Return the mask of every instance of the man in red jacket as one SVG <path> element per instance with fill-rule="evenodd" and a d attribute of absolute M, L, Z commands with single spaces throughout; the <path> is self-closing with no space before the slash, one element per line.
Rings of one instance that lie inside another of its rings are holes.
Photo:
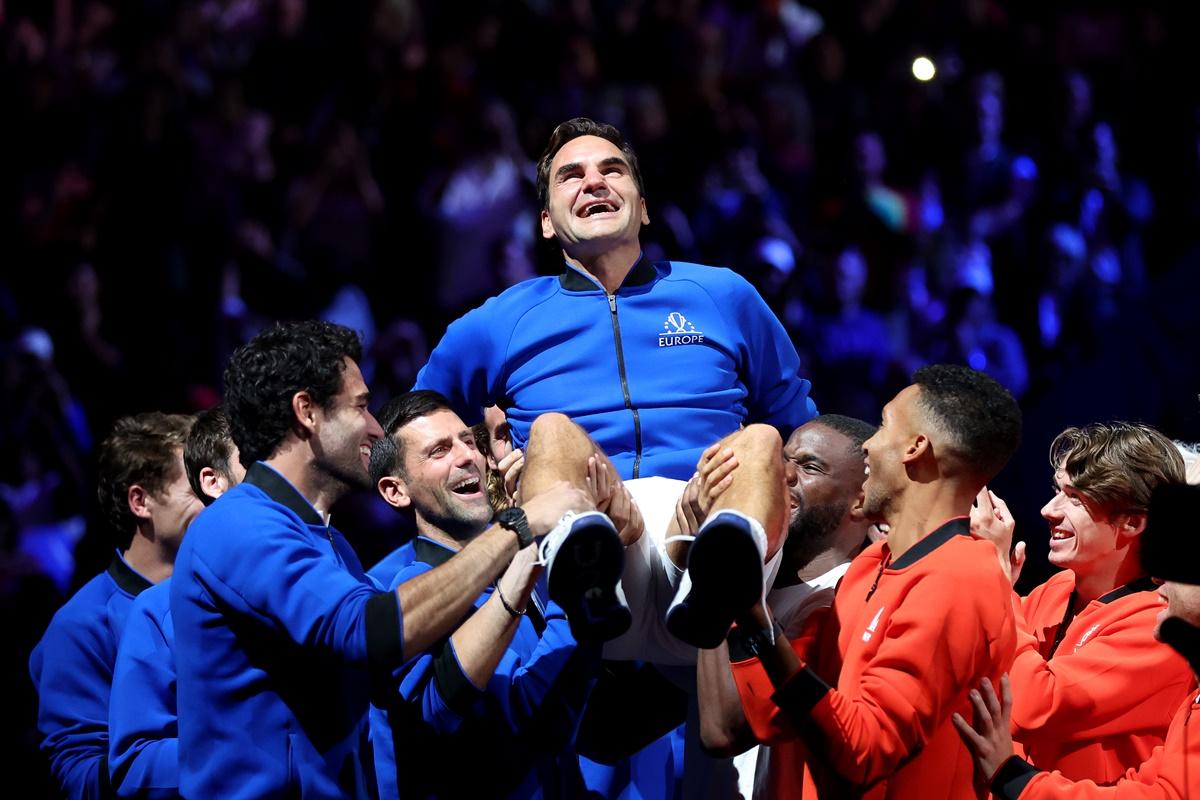
<path fill-rule="evenodd" d="M 1194 680 L 1184 697 L 1176 696 L 1177 709 L 1164 740 L 1139 767 L 1132 767 L 1120 778 L 1103 786 L 1090 780 L 1072 781 L 1060 772 L 1041 771 L 1015 754 L 1010 729 L 1014 695 L 1007 676 L 1001 682 L 1000 699 L 988 680 L 970 694 L 976 715 L 973 727 L 957 712 L 953 722 L 974 753 L 979 774 L 1000 800 L 1078 799 L 1151 800 L 1200 797 L 1200 700 Z M 1167 484 L 1155 491 L 1141 557 L 1147 572 L 1165 579 L 1157 591 L 1167 606 L 1159 613 L 1154 635 L 1178 651 L 1196 672 L 1200 668 L 1200 544 L 1194 532 L 1194 513 L 1200 498 L 1200 487 Z M 1144 681 L 1161 686 L 1157 675 L 1145 674 Z"/>
<path fill-rule="evenodd" d="M 868 473 L 864 486 L 866 518 L 889 526 L 888 538 L 856 556 L 838 589 L 830 613 L 810 623 L 800 637 L 788 643 L 759 606 L 738 623 L 739 646 L 759 656 L 732 665 L 747 718 L 760 741 L 772 743 L 798 736 L 808 753 L 801 790 L 804 798 L 954 798 L 981 796 L 974 785 L 971 758 L 951 725 L 951 712 L 969 708 L 968 693 L 985 675 L 997 679 L 1011 664 L 1016 642 L 1009 586 L 990 543 L 970 537 L 968 515 L 976 494 L 1007 462 L 1019 440 L 1020 412 L 1011 395 L 990 377 L 964 367 L 942 365 L 918 369 L 911 384 L 884 407 L 880 430 L 864 444 Z"/>
<path fill-rule="evenodd" d="M 1050 525 L 1049 561 L 1062 570 L 1023 599 L 1016 597 L 1019 648 L 1009 677 L 1013 688 L 1012 734 L 1038 768 L 1059 771 L 1069 779 L 1108 782 L 1121 777 L 1128 765 L 1141 763 L 1161 744 L 1180 698 L 1194 681 L 1186 661 L 1151 635 L 1162 603 L 1139 559 L 1151 492 L 1160 485 L 1184 483 L 1183 462 L 1170 439 L 1147 425 L 1113 422 L 1066 429 L 1056 438 L 1049 449 L 1055 492 L 1040 512 Z M 1000 499 L 983 491 L 972 519 L 974 532 L 995 538 L 999 552 L 1006 558 L 1012 531 L 1011 515 Z"/>

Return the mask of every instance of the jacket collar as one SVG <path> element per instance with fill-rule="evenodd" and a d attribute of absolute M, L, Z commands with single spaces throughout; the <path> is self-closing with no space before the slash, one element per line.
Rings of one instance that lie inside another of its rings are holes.
<path fill-rule="evenodd" d="M 255 486 L 261 490 L 272 500 L 281 504 L 293 512 L 306 524 L 315 526 L 326 527 L 326 522 L 307 499 L 285 478 L 275 470 L 262 462 L 255 462 L 247 472 L 243 482 Z"/>
<path fill-rule="evenodd" d="M 890 569 L 902 569 L 910 566 L 931 553 L 939 547 L 957 536 L 970 536 L 969 517 L 957 517 L 948 521 L 918 541 L 901 556 L 890 564 Z"/>
<path fill-rule="evenodd" d="M 419 535 L 413 541 L 413 547 L 416 561 L 426 563 L 431 567 L 435 568 L 447 562 L 455 555 L 454 551 L 441 544 Z"/>
<path fill-rule="evenodd" d="M 136 596 L 146 589 L 150 588 L 153 584 L 127 564 L 118 552 L 109 564 L 107 571 L 119 588 L 132 596 Z"/>
<path fill-rule="evenodd" d="M 1097 602 L 1107 604 L 1136 592 L 1145 591 L 1153 591 L 1155 587 L 1154 581 L 1148 576 L 1144 576 L 1115 589 L 1097 598 Z"/>
<path fill-rule="evenodd" d="M 590 276 L 568 264 L 559 276 L 559 281 L 562 288 L 569 291 L 593 291 L 602 287 Z M 653 264 L 646 259 L 643 254 L 631 269 L 621 284 L 621 288 L 644 285 L 653 281 L 657 274 Z"/>

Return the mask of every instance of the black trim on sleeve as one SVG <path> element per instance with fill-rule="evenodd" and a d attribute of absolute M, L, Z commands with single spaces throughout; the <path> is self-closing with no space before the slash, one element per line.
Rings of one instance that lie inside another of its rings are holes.
<path fill-rule="evenodd" d="M 466 714 L 474 700 L 482 694 L 482 690 L 474 686 L 461 668 L 450 642 L 446 639 L 433 657 L 433 680 L 442 698 L 451 709 L 460 714 Z"/>
<path fill-rule="evenodd" d="M 372 672 L 381 671 L 389 672 L 404 663 L 404 657 L 399 599 L 394 591 L 380 593 L 366 602 L 365 623 L 368 664 Z"/>
<path fill-rule="evenodd" d="M 810 710 L 833 688 L 809 668 L 805 667 L 798 673 L 790 678 L 772 694 L 772 701 L 798 726 L 807 722 Z"/>
<path fill-rule="evenodd" d="M 991 790 L 995 797 L 1005 800 L 1017 800 L 1027 785 L 1039 771 L 1036 767 L 1018 756 L 1013 755 L 1002 764 L 991 781 Z"/>
<path fill-rule="evenodd" d="M 747 629 L 735 625 L 730 631 L 727 637 L 727 641 L 729 652 L 729 662 L 734 663 L 758 657 L 759 651 L 763 646 L 770 646 L 771 640 L 777 641 L 784 636 L 783 628 L 776 619 L 771 627 L 773 632 L 770 636 L 765 629 Z"/>
<path fill-rule="evenodd" d="M 119 556 L 119 555 L 114 557 L 107 568 L 107 572 L 121 590 L 135 597 L 146 589 L 150 588 L 153 584 L 134 570 Z"/>

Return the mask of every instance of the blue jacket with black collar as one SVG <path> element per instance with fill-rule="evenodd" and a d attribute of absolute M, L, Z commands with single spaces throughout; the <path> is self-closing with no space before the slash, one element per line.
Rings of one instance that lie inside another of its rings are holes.
<path fill-rule="evenodd" d="M 370 764 L 367 712 L 373 677 L 386 676 L 403 661 L 401 618 L 397 598 L 366 576 L 351 547 L 281 474 L 261 462 L 252 466 L 243 482 L 208 506 L 192 523 L 179 552 L 171 582 L 170 603 L 175 635 L 181 794 L 186 797 L 257 798 L 263 797 L 356 798 L 374 796 Z"/>
<path fill-rule="evenodd" d="M 539 582 L 510 642 L 486 685 L 477 688 L 461 669 L 452 641 L 447 637 L 405 663 L 394 675 L 399 688 L 385 708 L 371 708 L 371 726 L 380 797 L 420 798 L 435 797 L 508 797 L 529 800 L 546 797 L 577 797 L 586 794 L 584 780 L 574 748 L 575 734 L 600 668 L 600 647 L 594 643 L 579 643 L 573 638 L 563 609 L 545 597 L 544 581 Z M 429 539 L 419 537 L 413 541 L 413 560 L 394 577 L 393 588 L 450 560 L 455 552 Z M 494 589 L 488 586 L 475 602 L 476 609 L 486 602 Z"/>
<path fill-rule="evenodd" d="M 513 287 L 452 323 L 417 377 L 415 389 L 433 389 L 445 394 L 466 422 L 479 421 L 482 408 L 495 404 L 505 407 L 516 447 L 524 447 L 532 421 L 543 412 L 562 412 L 581 425 L 607 453 L 623 478 L 662 476 L 687 480 L 693 473 L 702 450 L 745 423 L 764 422 L 788 432 L 816 415 L 808 380 L 799 377 L 800 359 L 784 328 L 753 287 L 731 270 L 681 262 L 651 262 L 641 259 L 612 296 L 591 277 L 569 266 L 561 276 L 534 278 Z"/>
<path fill-rule="evenodd" d="M 136 596 L 152 585 L 117 554 L 106 571 L 90 580 L 56 613 L 30 658 L 30 674 L 39 696 L 38 727 L 44 737 L 42 748 L 47 754 L 52 772 L 65 796 L 73 798 L 103 798 L 113 796 L 109 778 L 108 749 L 110 691 L 120 638 Z"/>

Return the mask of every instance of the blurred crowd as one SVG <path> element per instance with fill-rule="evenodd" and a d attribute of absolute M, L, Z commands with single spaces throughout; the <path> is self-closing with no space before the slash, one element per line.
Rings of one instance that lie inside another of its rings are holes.
<path fill-rule="evenodd" d="M 1105 333 L 1144 304 L 1156 281 L 1191 254 L 1200 213 L 1200 107 L 1176 77 L 1189 66 L 1190 34 L 1167 3 L 1052 6 L 1038 3 L 748 0 L 518 0 L 465 3 L 399 0 L 320 4 L 299 0 L 140 0 L 0 0 L 0 148 L 0 380 L 0 598 L 24 611 L 12 632 L 24 654 L 71 583 L 77 557 L 84 578 L 101 562 L 76 553 L 92 514 L 91 445 L 118 415 L 151 408 L 197 410 L 219 398 L 221 371 L 230 351 L 274 319 L 326 318 L 364 333 L 366 378 L 379 399 L 406 390 L 448 321 L 514 282 L 560 269 L 558 249 L 540 240 L 533 164 L 550 130 L 563 119 L 583 114 L 618 125 L 639 153 L 652 225 L 643 232 L 647 256 L 729 266 L 750 277 L 793 335 L 822 409 L 868 418 L 925 362 L 958 362 L 986 371 L 1031 403 L 1079 364 L 1103 362 Z M 934 65 L 931 81 L 913 77 L 919 55 Z M 5 677 L 22 680 L 22 655 L 4 666 Z"/>

